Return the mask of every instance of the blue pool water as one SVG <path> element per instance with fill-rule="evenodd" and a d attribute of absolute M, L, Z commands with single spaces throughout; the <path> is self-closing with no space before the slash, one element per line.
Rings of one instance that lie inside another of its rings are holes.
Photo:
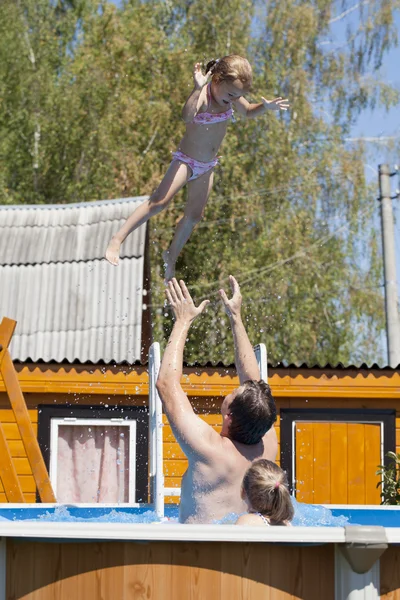
<path fill-rule="evenodd" d="M 160 522 L 150 506 L 130 507 L 123 506 L 107 507 L 98 506 L 94 507 L 83 507 L 63 505 L 49 508 L 38 505 L 27 507 L 0 507 L 0 520 L 15 521 L 25 521 L 104 522 L 145 523 L 150 524 Z M 295 511 L 294 526 L 342 527 L 346 525 L 380 525 L 386 527 L 400 527 L 400 507 L 370 508 L 361 509 L 354 507 L 346 506 L 329 509 L 323 506 L 303 504 L 293 500 Z M 178 522 L 178 507 L 166 505 L 164 523 Z M 236 515 L 228 515 L 219 523 L 224 524 L 230 524 L 236 522 Z"/>

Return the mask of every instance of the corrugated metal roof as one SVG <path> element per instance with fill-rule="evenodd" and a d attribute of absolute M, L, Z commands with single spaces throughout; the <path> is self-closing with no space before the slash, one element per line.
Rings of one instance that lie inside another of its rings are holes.
<path fill-rule="evenodd" d="M 29 359 L 61 362 L 112 361 L 133 363 L 140 359 L 141 329 L 143 305 L 143 278 L 145 225 L 130 235 L 123 247 L 122 258 L 118 267 L 113 267 L 102 258 L 109 239 L 143 198 L 128 199 L 69 205 L 16 207 L 0 207 L 0 318 L 4 316 L 17 320 L 18 324 L 10 348 L 12 357 L 21 361 Z"/>
<path fill-rule="evenodd" d="M 102 259 L 108 242 L 139 203 L 148 197 L 131 198 L 65 205 L 30 205 L 0 206 L 0 264 L 5 265 L 34 264 Z M 141 231 L 129 236 L 122 247 L 121 257 L 140 257 L 143 253 L 145 227 Z"/>

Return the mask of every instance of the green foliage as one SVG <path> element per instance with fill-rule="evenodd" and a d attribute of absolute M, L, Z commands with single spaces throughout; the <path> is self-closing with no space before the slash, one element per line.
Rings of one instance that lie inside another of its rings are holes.
<path fill-rule="evenodd" d="M 373 0 L 349 24 L 345 45 L 331 49 L 326 43 L 332 20 L 345 18 L 333 12 L 337 4 L 330 0 L 288 0 L 284 3 L 235 0 L 129 0 L 119 8 L 110 2 L 90 0 L 3 0 L 0 10 L 0 203 L 62 203 L 148 194 L 158 185 L 183 132 L 180 111 L 192 87 L 193 62 L 231 53 L 246 55 L 254 66 L 255 78 L 250 100 L 279 95 L 289 96 L 292 108 L 288 114 L 265 116 L 253 121 L 240 120 L 230 127 L 222 149 L 213 192 L 203 219 L 178 260 L 178 269 L 197 299 L 208 297 L 213 301 L 205 317 L 198 321 L 187 348 L 186 360 L 233 361 L 229 329 L 216 293 L 232 272 L 242 285 L 246 323 L 253 342 L 266 341 L 270 359 L 309 363 L 379 361 L 376 344 L 383 327 L 380 245 L 374 222 L 376 191 L 368 187 L 364 176 L 365 151 L 362 145 L 345 142 L 350 126 L 362 108 L 394 105 L 398 100 L 397 91 L 379 81 L 378 70 L 383 55 L 397 40 L 392 16 L 397 4 Z M 154 338 L 166 339 L 172 323 L 165 315 L 161 251 L 167 247 L 184 208 L 185 191 L 175 198 L 169 209 L 150 222 L 153 293 Z"/>
<path fill-rule="evenodd" d="M 393 452 L 388 452 L 386 456 L 392 460 L 392 463 L 388 466 L 381 465 L 376 474 L 382 476 L 382 481 L 378 482 L 377 487 L 383 487 L 381 494 L 382 501 L 381 504 L 386 505 L 400 505 L 400 454 L 396 454 Z"/>

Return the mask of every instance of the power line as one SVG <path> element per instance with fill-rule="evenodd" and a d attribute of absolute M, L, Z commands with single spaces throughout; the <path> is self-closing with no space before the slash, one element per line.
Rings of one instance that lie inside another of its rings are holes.
<path fill-rule="evenodd" d="M 345 224 L 326 235 L 321 237 L 315 242 L 309 246 L 302 248 L 294 254 L 284 259 L 279 260 L 264 267 L 247 270 L 241 273 L 236 279 L 240 279 L 240 285 L 242 287 L 256 278 L 267 273 L 294 260 L 302 257 L 307 258 L 307 254 L 313 249 L 319 246 L 323 246 L 331 239 L 341 232 L 349 228 L 351 223 L 345 223 Z M 224 282 L 228 282 L 229 277 L 225 277 L 224 279 L 198 285 L 195 284 L 191 286 L 191 289 L 199 289 L 201 290 L 212 287 L 217 283 L 219 288 Z M 359 218 L 361 218 L 367 214 L 367 212 L 371 210 L 371 206 L 367 206 L 365 210 L 360 213 Z M 165 308 L 165 305 L 148 305 L 152 308 Z M 209 297 L 207 296 L 203 296 L 195 300 L 199 302 Z M 242 280 L 241 277 L 245 275 L 252 276 Z"/>
<path fill-rule="evenodd" d="M 275 193 L 288 192 L 294 192 L 301 190 L 305 187 L 308 189 L 322 188 L 321 183 L 315 182 L 314 184 L 306 185 L 300 184 L 296 186 L 291 185 L 287 185 L 274 188 L 257 188 L 248 194 L 240 193 L 230 197 L 220 196 L 213 197 L 211 201 L 207 202 L 209 207 L 212 203 L 225 200 L 227 203 L 231 201 L 238 200 L 255 196 L 259 197 L 271 195 Z M 225 219 L 210 220 L 208 219 L 200 223 L 197 227 L 208 227 L 215 223 L 220 223 L 250 218 L 247 216 L 243 216 L 239 217 L 232 217 Z M 178 209 L 186 207 L 187 201 L 173 205 L 173 208 Z M 336 176 L 336 181 L 341 180 L 347 180 L 349 179 L 348 175 Z M 169 229 L 174 229 L 174 226 Z"/>

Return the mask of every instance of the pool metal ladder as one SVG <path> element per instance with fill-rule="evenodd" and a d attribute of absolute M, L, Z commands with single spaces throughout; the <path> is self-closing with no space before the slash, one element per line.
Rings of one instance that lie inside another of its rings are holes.
<path fill-rule="evenodd" d="M 163 468 L 163 429 L 162 404 L 156 386 L 161 361 L 160 350 L 160 344 L 156 342 L 151 345 L 149 352 L 149 459 L 150 501 L 154 506 L 154 510 L 159 518 L 164 518 L 164 502 L 166 496 L 180 497 L 181 489 L 174 487 L 165 487 Z M 268 378 L 267 357 L 266 345 L 260 344 L 254 347 L 254 350 L 260 370 L 260 378 L 267 382 Z"/>

